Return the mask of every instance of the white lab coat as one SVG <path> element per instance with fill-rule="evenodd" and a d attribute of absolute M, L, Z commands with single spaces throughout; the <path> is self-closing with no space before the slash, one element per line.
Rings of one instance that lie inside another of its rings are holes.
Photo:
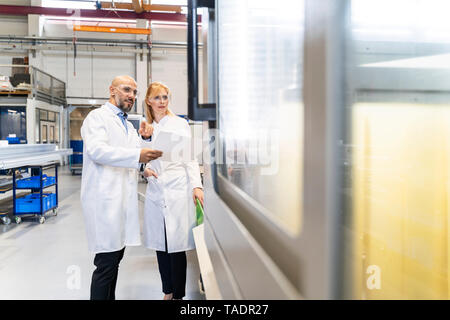
<path fill-rule="evenodd" d="M 146 146 L 146 142 L 140 138 L 131 123 L 127 121 L 128 133 L 120 119 L 108 106 L 104 105 L 101 108 L 91 111 L 85 119 L 81 128 L 81 135 L 84 142 L 81 193 L 81 203 L 86 227 L 89 250 L 95 253 L 118 251 L 126 246 L 141 245 L 137 190 L 139 161 L 141 147 Z"/>
<path fill-rule="evenodd" d="M 157 172 L 158 178 L 152 177 L 148 178 L 144 214 L 144 245 L 148 248 L 160 251 L 165 251 L 164 224 L 167 232 L 167 249 L 169 253 L 191 250 L 195 248 L 192 229 L 196 224 L 195 206 L 193 200 L 193 189 L 197 187 L 202 188 L 199 166 L 196 160 L 191 161 L 173 162 L 156 159 L 148 163 L 147 167 Z M 152 141 L 156 141 L 161 131 L 171 132 L 188 138 L 188 144 L 191 140 L 191 134 L 188 122 L 180 117 L 168 115 L 161 119 L 159 123 L 153 122 L 154 131 L 153 132 Z"/>

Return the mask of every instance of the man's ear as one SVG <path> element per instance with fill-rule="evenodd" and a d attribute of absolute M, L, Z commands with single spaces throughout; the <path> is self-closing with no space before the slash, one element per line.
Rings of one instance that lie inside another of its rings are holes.
<path fill-rule="evenodd" d="M 114 96 L 113 90 L 113 86 L 110 86 L 109 89 L 111 97 L 112 96 Z"/>

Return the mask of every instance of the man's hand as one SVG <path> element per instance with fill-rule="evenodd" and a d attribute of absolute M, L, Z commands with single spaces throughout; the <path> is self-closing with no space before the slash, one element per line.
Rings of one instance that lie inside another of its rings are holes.
<path fill-rule="evenodd" d="M 149 139 L 152 136 L 153 132 L 153 126 L 146 121 L 142 121 L 140 125 L 140 129 L 138 131 L 141 136 L 145 139 Z"/>
<path fill-rule="evenodd" d="M 150 149 L 148 148 L 142 148 L 141 150 L 139 162 L 142 163 L 147 163 L 152 160 L 154 160 L 162 156 L 162 151 Z"/>

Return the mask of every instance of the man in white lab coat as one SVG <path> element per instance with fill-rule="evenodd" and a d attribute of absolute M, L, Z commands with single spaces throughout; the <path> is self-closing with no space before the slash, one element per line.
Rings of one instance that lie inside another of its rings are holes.
<path fill-rule="evenodd" d="M 133 78 L 126 76 L 119 76 L 114 79 L 110 87 L 110 100 L 100 108 L 90 112 L 85 119 L 81 128 L 81 134 L 84 143 L 82 180 L 81 189 L 81 203 L 86 226 L 89 249 L 96 254 L 94 264 L 97 268 L 93 273 L 91 285 L 91 300 L 114 300 L 119 264 L 124 254 L 125 246 L 141 244 L 137 192 L 139 163 L 146 163 L 161 156 L 162 152 L 146 148 L 144 139 L 150 138 L 153 129 L 149 123 L 143 122 L 139 130 L 140 138 L 131 123 L 126 120 L 127 114 L 134 105 L 137 93 L 136 84 Z"/>

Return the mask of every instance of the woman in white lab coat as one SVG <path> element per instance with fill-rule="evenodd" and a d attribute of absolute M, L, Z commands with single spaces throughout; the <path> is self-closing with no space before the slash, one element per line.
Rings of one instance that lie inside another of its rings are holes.
<path fill-rule="evenodd" d="M 144 174 L 148 179 L 144 215 L 144 243 L 146 247 L 156 250 L 163 291 L 165 300 L 176 299 L 182 299 L 185 294 L 186 274 L 187 264 L 185 251 L 195 249 L 192 230 L 196 222 L 195 207 L 197 197 L 203 206 L 203 193 L 198 162 L 194 160 L 181 160 L 166 158 L 152 161 L 147 164 Z M 173 114 L 168 107 L 170 95 L 170 89 L 160 82 L 153 82 L 149 87 L 146 94 L 146 100 L 147 108 L 146 113 L 148 122 L 152 124 L 154 129 L 151 142 L 158 144 L 158 134 L 165 132 L 160 136 L 170 134 L 175 136 L 184 137 L 190 144 L 191 136 L 190 128 L 187 121 Z"/>

